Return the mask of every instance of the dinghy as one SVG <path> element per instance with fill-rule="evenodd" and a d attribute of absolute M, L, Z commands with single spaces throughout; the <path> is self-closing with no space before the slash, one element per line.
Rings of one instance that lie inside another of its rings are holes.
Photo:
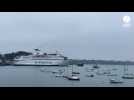
<path fill-rule="evenodd" d="M 110 83 L 118 84 L 119 83 L 123 83 L 123 81 L 116 79 L 110 79 Z"/>

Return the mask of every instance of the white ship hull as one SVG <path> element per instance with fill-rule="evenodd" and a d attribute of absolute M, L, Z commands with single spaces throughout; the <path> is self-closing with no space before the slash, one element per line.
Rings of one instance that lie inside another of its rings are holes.
<path fill-rule="evenodd" d="M 37 53 L 31 55 L 25 56 L 16 57 L 14 60 L 14 64 L 12 65 L 19 66 L 58 66 L 65 65 L 67 60 L 67 57 L 64 56 L 60 54 L 56 53 L 50 53 L 52 54 L 45 53 L 41 53 L 37 52 Z"/>
<path fill-rule="evenodd" d="M 14 65 L 17 66 L 58 66 L 65 65 L 65 61 L 63 60 L 28 60 L 26 61 L 18 61 L 14 62 Z"/>

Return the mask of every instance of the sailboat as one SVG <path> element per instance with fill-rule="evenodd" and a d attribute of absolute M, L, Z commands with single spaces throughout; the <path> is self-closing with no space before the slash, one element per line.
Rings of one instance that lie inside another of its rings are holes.
<path fill-rule="evenodd" d="M 100 67 L 96 64 L 92 67 L 98 69 Z"/>
<path fill-rule="evenodd" d="M 134 79 L 134 74 L 132 73 L 128 73 L 128 67 L 124 67 L 124 75 L 121 77 L 124 79 Z"/>
<path fill-rule="evenodd" d="M 72 72 L 73 76 L 75 74 L 80 74 L 80 72 L 74 71 L 73 66 L 72 67 Z"/>
<path fill-rule="evenodd" d="M 71 75 L 69 75 L 63 76 L 69 80 L 74 80 L 79 81 L 81 79 L 75 74 L 73 74 L 73 65 L 72 67 L 72 71 Z"/>

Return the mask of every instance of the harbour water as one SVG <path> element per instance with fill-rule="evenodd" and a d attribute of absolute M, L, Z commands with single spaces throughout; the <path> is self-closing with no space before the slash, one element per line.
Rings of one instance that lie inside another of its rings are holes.
<path fill-rule="evenodd" d="M 1 66 L 0 69 L 0 87 L 133 87 L 134 85 L 134 79 L 123 79 L 121 78 L 124 72 L 124 66 L 122 65 L 100 65 L 99 64 L 100 68 L 93 69 L 93 65 L 89 65 L 79 66 L 74 65 L 73 69 L 70 65 L 70 67 L 64 66 L 65 67 L 51 66 L 11 66 Z M 55 73 L 58 71 L 60 70 L 65 71 L 61 74 L 69 74 L 73 71 L 79 72 L 78 76 L 80 77 L 80 81 L 69 80 L 63 77 L 57 77 L 55 76 L 59 74 Z M 116 78 L 124 80 L 122 84 L 111 84 L 108 80 L 112 78 Z M 128 68 L 128 72 L 133 73 L 134 73 L 134 65 L 127 66 Z M 108 72 L 108 71 L 114 74 L 117 74 L 114 76 L 106 74 L 108 73 L 103 74 L 99 74 L 103 72 Z M 93 77 L 87 76 L 89 75 L 93 75 Z"/>

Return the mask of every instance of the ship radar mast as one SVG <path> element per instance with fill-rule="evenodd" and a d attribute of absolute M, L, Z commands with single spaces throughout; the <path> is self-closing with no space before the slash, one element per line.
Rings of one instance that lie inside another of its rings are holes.
<path fill-rule="evenodd" d="M 34 49 L 36 53 L 34 54 L 38 55 L 40 51 L 39 49 Z"/>

